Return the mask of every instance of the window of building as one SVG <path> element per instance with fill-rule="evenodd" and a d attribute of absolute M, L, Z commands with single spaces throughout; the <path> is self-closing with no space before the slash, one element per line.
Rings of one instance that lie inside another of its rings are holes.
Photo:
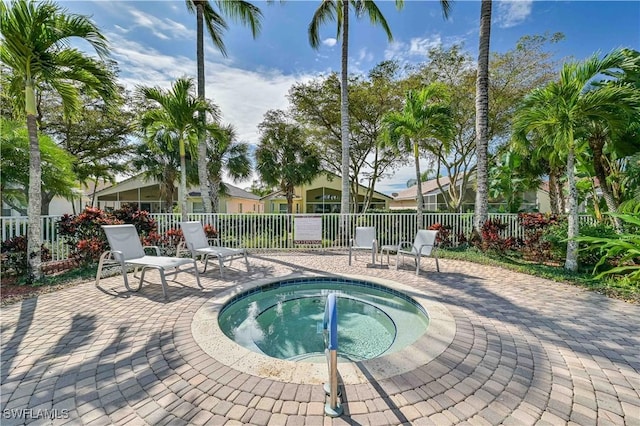
<path fill-rule="evenodd" d="M 192 205 L 192 209 L 193 213 L 204 213 L 204 206 L 203 202 L 193 202 Z"/>

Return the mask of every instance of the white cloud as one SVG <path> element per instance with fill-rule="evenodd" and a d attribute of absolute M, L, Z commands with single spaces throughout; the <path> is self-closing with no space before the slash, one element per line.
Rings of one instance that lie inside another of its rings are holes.
<path fill-rule="evenodd" d="M 513 1 L 503 1 L 499 3 L 497 21 L 500 27 L 505 28 L 515 27 L 525 21 L 530 15 L 532 11 L 533 0 L 517 0 Z"/>
<path fill-rule="evenodd" d="M 178 22 L 168 18 L 159 18 L 153 15 L 141 11 L 130 6 L 128 10 L 133 19 L 135 27 L 142 27 L 148 29 L 157 37 L 164 40 L 175 39 L 195 39 L 195 31 Z"/>
<path fill-rule="evenodd" d="M 437 34 L 430 38 L 411 38 L 409 53 L 412 55 L 422 56 L 426 56 L 431 48 L 436 48 L 442 45 L 441 35 Z"/>
<path fill-rule="evenodd" d="M 277 70 L 263 70 L 249 71 L 231 67 L 227 65 L 215 63 L 207 63 L 207 96 L 221 107 L 224 122 L 233 124 L 237 129 L 239 139 L 252 144 L 257 143 L 259 136 L 257 126 L 262 120 L 265 112 L 270 109 L 286 109 L 288 105 L 286 95 L 294 82 L 310 80 L 311 76 L 301 75 L 297 76 L 285 75 Z"/>
<path fill-rule="evenodd" d="M 361 48 L 358 53 L 358 61 L 363 61 L 370 62 L 374 59 L 373 53 L 369 52 L 366 47 L 365 48 Z"/>
<path fill-rule="evenodd" d="M 419 37 L 413 38 L 408 42 L 396 41 L 391 43 L 385 50 L 384 55 L 387 60 L 393 59 L 402 60 L 407 60 L 412 57 L 426 58 L 429 49 L 441 46 L 443 42 L 439 34 L 436 34 L 430 37 Z"/>
<path fill-rule="evenodd" d="M 120 32 L 125 34 L 129 32 L 131 30 L 120 26 L 120 25 L 115 24 L 114 27 Z"/>
<path fill-rule="evenodd" d="M 323 39 L 322 44 L 326 46 L 331 47 L 335 46 L 337 42 L 337 39 L 335 38 L 328 38 L 324 40 Z"/>
<path fill-rule="evenodd" d="M 288 104 L 286 96 L 290 87 L 296 82 L 310 80 L 313 76 L 304 74 L 296 75 L 286 75 L 278 70 L 271 69 L 267 70 L 261 69 L 250 71 L 234 67 L 228 62 L 219 62 L 207 61 L 205 65 L 207 87 L 206 95 L 221 108 L 224 122 L 232 124 L 236 127 L 240 139 L 254 145 L 258 140 L 257 125 L 261 122 L 264 114 L 269 109 L 286 108 Z M 138 85 L 150 85 L 168 88 L 176 78 L 195 75 L 196 63 L 194 59 L 181 56 L 169 56 L 134 41 L 128 40 L 112 32 L 108 36 L 113 45 L 112 55 L 119 65 L 121 71 L 120 80 L 127 88 L 133 89 Z"/>

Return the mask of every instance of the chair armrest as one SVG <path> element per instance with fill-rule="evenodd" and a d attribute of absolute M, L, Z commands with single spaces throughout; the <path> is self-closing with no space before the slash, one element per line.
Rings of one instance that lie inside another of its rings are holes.
<path fill-rule="evenodd" d="M 160 250 L 158 246 L 144 246 L 143 249 L 154 249 L 155 251 L 155 255 L 157 256 L 161 256 Z"/>
<path fill-rule="evenodd" d="M 112 257 L 114 260 L 120 263 L 123 263 L 122 255 L 122 251 L 116 250 L 113 250 L 103 253 L 103 257 L 107 252 L 108 254 L 108 256 Z"/>
<path fill-rule="evenodd" d="M 401 241 L 398 245 L 397 249 L 400 250 L 401 250 L 403 246 L 413 246 L 413 243 L 408 241 Z"/>
<path fill-rule="evenodd" d="M 432 247 L 432 251 L 435 250 L 436 246 L 435 244 L 422 244 L 417 250 L 417 252 L 421 254 L 422 249 L 425 247 Z"/>

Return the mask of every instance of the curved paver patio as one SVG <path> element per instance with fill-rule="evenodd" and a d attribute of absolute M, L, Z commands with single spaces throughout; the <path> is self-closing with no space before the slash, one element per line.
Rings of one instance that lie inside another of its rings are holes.
<path fill-rule="evenodd" d="M 126 293 L 120 276 L 103 280 L 99 290 L 90 282 L 2 308 L 1 401 L 3 425 L 37 422 L 48 425 L 50 416 L 55 424 L 263 424 L 286 425 L 321 424 L 500 424 L 640 424 L 640 307 L 570 286 L 485 266 L 443 259 L 439 275 L 428 261 L 423 262 L 426 273 L 416 278 L 409 265 L 401 270 L 370 269 L 360 260 L 349 268 L 347 256 L 331 254 L 282 254 L 252 256 L 250 274 L 239 264 L 220 281 L 215 268 L 201 279 L 205 290 L 198 290 L 189 274 L 180 274 L 182 285 L 170 282 L 169 301 L 163 299 L 160 284 L 145 285 L 140 293 Z M 378 382 L 344 386 L 344 415 L 334 420 L 323 416 L 325 398 L 320 385 L 284 383 L 235 371 L 208 356 L 193 339 L 190 326 L 195 313 L 206 301 L 239 282 L 293 274 L 318 272 L 366 275 L 398 281 L 444 305 L 455 319 L 456 329 L 453 341 L 438 358 L 412 371 Z"/>

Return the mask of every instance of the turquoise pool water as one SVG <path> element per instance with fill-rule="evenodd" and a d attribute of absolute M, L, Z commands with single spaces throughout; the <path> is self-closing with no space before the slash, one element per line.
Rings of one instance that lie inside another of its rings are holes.
<path fill-rule="evenodd" d="M 222 310 L 219 317 L 219 325 L 224 334 L 237 343 L 249 349 L 275 358 L 316 362 L 324 362 L 324 341 L 322 325 L 326 298 L 329 293 L 336 293 L 338 297 L 338 354 L 343 360 L 358 361 L 373 358 L 396 351 L 412 343 L 426 331 L 428 324 L 428 317 L 421 307 L 409 297 L 397 291 L 380 285 L 358 280 L 329 278 L 287 280 L 256 288 L 235 296 Z"/>

